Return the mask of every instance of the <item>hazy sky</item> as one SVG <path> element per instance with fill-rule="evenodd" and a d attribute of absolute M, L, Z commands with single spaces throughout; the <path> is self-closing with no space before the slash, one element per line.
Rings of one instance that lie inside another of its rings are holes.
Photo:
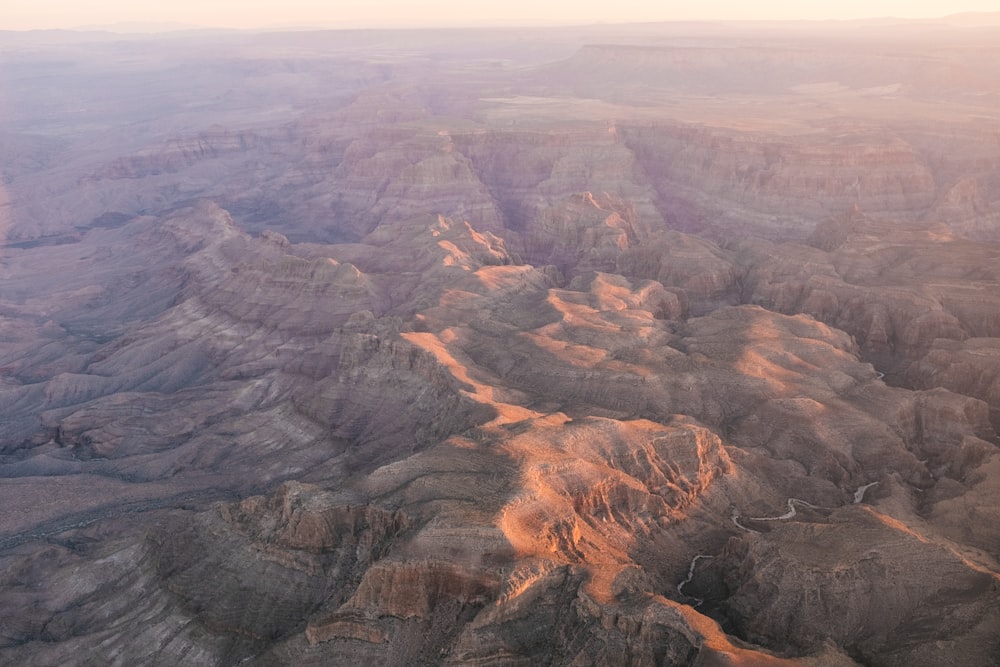
<path fill-rule="evenodd" d="M 609 22 L 709 19 L 839 19 L 895 16 L 908 18 L 937 17 L 959 12 L 1000 10 L 999 0 L 659 0 L 503 0 L 496 2 L 470 0 L 6 0 L 0 15 L 0 29 L 59 28 L 125 22 L 176 22 L 193 25 L 243 28 L 297 25 L 338 25 L 355 27 L 499 24 Z"/>

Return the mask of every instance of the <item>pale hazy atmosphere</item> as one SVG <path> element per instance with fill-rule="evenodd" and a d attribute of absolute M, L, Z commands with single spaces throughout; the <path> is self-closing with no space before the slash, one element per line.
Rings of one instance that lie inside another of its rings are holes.
<path fill-rule="evenodd" d="M 600 0 L 552 0 L 545 2 L 514 0 L 498 3 L 461 2 L 457 0 L 431 0 L 420 2 L 405 0 L 372 0 L 365 2 L 288 0 L 280 3 L 269 0 L 176 0 L 169 2 L 136 2 L 125 0 L 38 0 L 8 4 L 0 16 L 0 29 L 21 30 L 95 26 L 175 24 L 183 27 L 264 28 L 297 26 L 361 28 L 508 25 L 534 25 L 706 20 L 839 20 L 893 17 L 902 18 L 935 18 L 957 13 L 998 11 L 996 0 L 946 1 L 879 1 L 847 0 L 839 2 L 798 0 L 788 1 L 702 0 L 698 2 L 630 0 L 611 2 Z"/>
<path fill-rule="evenodd" d="M 998 664 L 1000 649 L 1000 14 L 991 2 L 286 2 L 34 2 L 0 10 L 0 666 L 397 667 L 980 667 Z"/>

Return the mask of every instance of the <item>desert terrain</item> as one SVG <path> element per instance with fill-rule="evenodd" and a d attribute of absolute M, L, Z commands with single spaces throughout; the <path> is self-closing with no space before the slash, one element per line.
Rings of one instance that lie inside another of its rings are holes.
<path fill-rule="evenodd" d="M 97 32 L 0 32 L 0 663 L 14 665 L 620 665 L 983 666 L 1000 660 L 1000 16 L 919 22 L 635 24 L 538 29 L 250 32 L 195 31 L 148 35 Z"/>

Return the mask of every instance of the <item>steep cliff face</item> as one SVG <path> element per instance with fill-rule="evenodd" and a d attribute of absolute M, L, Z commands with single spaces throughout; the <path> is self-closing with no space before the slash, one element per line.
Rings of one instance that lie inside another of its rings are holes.
<path fill-rule="evenodd" d="M 1000 369 L 998 365 L 1000 340 L 993 338 L 969 338 L 962 340 L 936 339 L 927 354 L 907 368 L 907 380 L 917 387 L 944 387 L 963 394 L 982 398 L 990 407 L 992 421 L 997 424 L 1000 401 Z"/>
<path fill-rule="evenodd" d="M 672 211 L 677 225 L 689 230 L 706 231 L 717 237 L 744 234 L 750 220 L 756 235 L 786 238 L 805 238 L 817 221 L 856 204 L 877 215 L 920 216 L 934 204 L 938 186 L 935 176 L 918 151 L 900 138 L 861 129 L 833 140 L 826 134 L 784 138 L 766 134 L 699 127 L 672 126 L 626 127 L 619 131 L 625 144 L 633 150 L 665 206 Z"/>
<path fill-rule="evenodd" d="M 725 585 L 735 590 L 722 612 L 747 636 L 763 639 L 758 633 L 771 633 L 770 643 L 797 642 L 804 646 L 817 646 L 832 640 L 863 664 L 873 659 L 872 646 L 891 647 L 876 659 L 890 665 L 933 665 L 951 661 L 969 664 L 992 660 L 991 629 L 998 622 L 997 587 L 1000 583 L 995 574 L 982 570 L 945 545 L 938 544 L 873 509 L 854 507 L 833 513 L 825 523 L 786 523 L 773 528 L 768 540 L 752 534 L 731 542 L 715 567 L 725 567 L 726 560 L 734 566 L 727 571 Z M 918 545 L 921 556 L 905 569 L 897 567 L 902 558 Z M 846 536 L 845 525 L 851 524 L 850 537 Z M 783 547 L 774 548 L 778 538 Z"/>
<path fill-rule="evenodd" d="M 743 298 L 786 313 L 806 312 L 851 334 L 866 355 L 899 383 L 925 388 L 948 387 L 986 401 L 995 417 L 996 403 L 992 388 L 996 373 L 989 360 L 989 340 L 998 334 L 994 297 L 998 266 L 995 247 L 955 238 L 941 227 L 901 229 L 895 224 L 875 221 L 857 211 L 821 224 L 811 238 L 812 247 L 754 241 L 740 246 L 744 264 L 751 267 L 742 280 Z M 974 357 L 982 357 L 982 362 L 968 363 Z"/>
<path fill-rule="evenodd" d="M 207 512 L 181 534 L 162 534 L 158 540 L 158 573 L 163 586 L 197 614 L 200 623 L 216 632 L 244 636 L 260 641 L 275 640 L 302 629 L 302 620 L 321 606 L 345 601 L 363 580 L 368 569 L 385 554 L 395 536 L 406 528 L 406 516 L 362 505 L 348 505 L 314 487 L 288 482 L 271 497 L 251 497 L 234 506 L 221 506 L 217 512 Z"/>
<path fill-rule="evenodd" d="M 994 177 L 981 178 L 969 177 L 962 178 L 944 192 L 935 203 L 934 207 L 925 215 L 927 219 L 943 223 L 960 235 L 968 238 L 996 242 L 998 223 L 1000 216 L 997 199 L 998 188 Z"/>
<path fill-rule="evenodd" d="M 263 138 L 252 132 L 227 132 L 220 129 L 214 132 L 200 134 L 196 137 L 170 140 L 161 146 L 144 150 L 132 156 L 118 160 L 93 177 L 97 179 L 137 179 L 164 173 L 175 173 L 203 161 L 213 160 L 257 149 Z"/>

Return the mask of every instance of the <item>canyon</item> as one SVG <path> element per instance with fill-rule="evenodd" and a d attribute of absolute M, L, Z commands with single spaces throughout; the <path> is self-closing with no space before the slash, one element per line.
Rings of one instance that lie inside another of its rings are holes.
<path fill-rule="evenodd" d="M 647 24 L 520 30 L 110 33 L 0 33 L 0 570 L 0 663 L 30 665 L 907 665 L 987 665 L 1000 652 L 1000 27 L 945 20 L 918 24 Z"/>

